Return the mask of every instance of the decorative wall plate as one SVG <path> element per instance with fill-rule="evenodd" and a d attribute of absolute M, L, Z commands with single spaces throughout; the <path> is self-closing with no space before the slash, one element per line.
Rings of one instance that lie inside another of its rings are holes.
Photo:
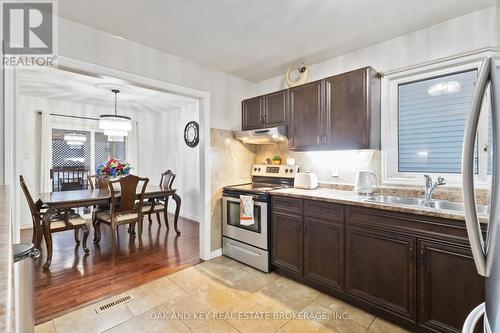
<path fill-rule="evenodd" d="M 189 121 L 185 127 L 184 132 L 184 140 L 187 145 L 192 148 L 196 147 L 198 145 L 199 141 L 199 124 L 195 121 Z"/>

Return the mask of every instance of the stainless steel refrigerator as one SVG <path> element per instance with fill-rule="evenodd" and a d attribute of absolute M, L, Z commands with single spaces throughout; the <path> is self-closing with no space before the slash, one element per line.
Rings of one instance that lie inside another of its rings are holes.
<path fill-rule="evenodd" d="M 484 332 L 491 333 L 500 333 L 500 238 L 500 199 L 500 90 L 497 70 L 494 58 L 487 58 L 482 62 L 471 105 L 471 112 L 466 126 L 463 145 L 462 160 L 463 194 L 465 209 L 465 216 L 468 235 L 471 248 L 478 273 L 485 277 L 486 289 L 485 302 L 477 306 L 468 316 L 463 327 L 463 332 L 472 333 L 479 320 L 484 316 Z M 474 191 L 474 154 L 477 130 L 481 110 L 483 101 L 488 95 L 491 100 L 491 111 L 493 135 L 492 160 L 493 164 L 490 214 L 486 236 L 483 236 L 477 215 Z"/>

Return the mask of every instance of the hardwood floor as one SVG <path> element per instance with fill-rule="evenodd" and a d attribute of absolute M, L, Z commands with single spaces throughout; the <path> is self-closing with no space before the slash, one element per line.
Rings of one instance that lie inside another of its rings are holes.
<path fill-rule="evenodd" d="M 89 254 L 85 255 L 81 246 L 76 246 L 73 231 L 60 232 L 53 235 L 53 243 L 54 247 L 52 263 L 49 272 L 42 272 L 42 266 L 45 260 L 45 246 L 42 244 L 42 257 L 36 261 L 35 282 L 35 312 L 37 325 L 83 305 L 106 298 L 147 282 L 172 273 L 186 267 L 199 263 L 199 228 L 198 223 L 179 217 L 179 228 L 182 233 L 178 237 L 173 229 L 173 216 L 169 215 L 170 228 L 167 232 L 163 220 L 160 228 L 155 217 L 150 225 L 145 218 L 142 241 L 137 237 L 129 237 L 126 225 L 120 226 L 117 241 L 118 247 L 113 251 L 111 244 L 111 235 L 109 226 L 101 226 L 102 236 L 99 246 L 92 244 L 93 229 L 89 238 Z M 21 240 L 31 242 L 31 229 L 21 231 Z"/>

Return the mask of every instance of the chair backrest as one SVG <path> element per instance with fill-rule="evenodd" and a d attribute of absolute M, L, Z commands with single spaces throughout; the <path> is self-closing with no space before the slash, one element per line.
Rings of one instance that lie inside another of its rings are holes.
<path fill-rule="evenodd" d="M 29 206 L 33 221 L 34 225 L 38 223 L 37 222 L 39 214 L 39 207 L 37 207 L 37 205 L 34 201 L 29 191 L 22 175 L 20 175 L 19 180 L 20 180 L 20 184 L 25 196 Z"/>
<path fill-rule="evenodd" d="M 107 189 L 108 187 L 109 178 L 106 177 L 101 175 L 102 176 L 94 175 L 87 175 L 87 181 L 91 189 L 94 190 L 97 188 L 100 189 Z"/>
<path fill-rule="evenodd" d="M 171 189 L 173 184 L 173 182 L 176 176 L 176 174 L 175 174 L 169 169 L 161 174 L 160 188 L 161 187 L 165 187 Z"/>
<path fill-rule="evenodd" d="M 108 185 L 111 195 L 111 213 L 114 214 L 118 212 L 141 212 L 146 187 L 149 181 L 149 178 L 143 178 L 133 175 L 129 175 L 115 180 L 109 180 Z M 120 194 L 119 201 L 116 195 L 117 191 L 115 189 L 114 184 L 120 184 Z M 142 185 L 140 192 L 138 193 L 137 189 L 141 181 Z M 136 204 L 137 199 L 140 201 Z"/>

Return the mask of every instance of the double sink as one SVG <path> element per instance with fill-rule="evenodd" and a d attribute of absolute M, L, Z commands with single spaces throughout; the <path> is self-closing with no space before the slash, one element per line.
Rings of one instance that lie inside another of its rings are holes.
<path fill-rule="evenodd" d="M 410 206 L 434 209 L 460 213 L 464 213 L 464 205 L 460 203 L 443 200 L 426 200 L 422 198 L 412 197 L 394 196 L 379 195 L 375 196 L 370 196 L 365 198 L 364 201 L 390 204 Z M 478 214 L 489 214 L 489 206 L 483 205 L 476 205 L 476 209 Z"/>

